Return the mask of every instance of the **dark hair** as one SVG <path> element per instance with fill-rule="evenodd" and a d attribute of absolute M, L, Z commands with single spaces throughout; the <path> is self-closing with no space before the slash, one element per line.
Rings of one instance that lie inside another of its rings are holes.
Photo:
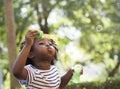
<path fill-rule="evenodd" d="M 56 51 L 54 58 L 51 62 L 51 65 L 54 65 L 54 60 L 58 60 L 57 59 L 58 48 L 56 42 L 52 39 L 48 39 L 52 44 Z M 33 66 L 33 63 L 31 59 L 29 58 L 27 58 L 26 63 L 25 65 L 32 64 Z M 24 40 L 21 44 L 20 51 L 22 50 L 25 44 L 25 42 Z M 30 50 L 31 52 L 33 49 L 33 45 Z"/>

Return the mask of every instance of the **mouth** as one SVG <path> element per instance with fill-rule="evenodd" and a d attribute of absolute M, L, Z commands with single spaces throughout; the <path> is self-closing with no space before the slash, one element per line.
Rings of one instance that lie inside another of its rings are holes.
<path fill-rule="evenodd" d="M 48 47 L 47 51 L 48 49 L 48 54 L 53 57 L 55 55 L 54 48 L 50 47 Z"/>
<path fill-rule="evenodd" d="M 53 49 L 52 48 L 48 48 L 48 52 L 52 53 Z"/>
<path fill-rule="evenodd" d="M 51 46 L 49 48 L 48 46 L 48 51 L 51 52 L 52 52 L 54 48 Z"/>

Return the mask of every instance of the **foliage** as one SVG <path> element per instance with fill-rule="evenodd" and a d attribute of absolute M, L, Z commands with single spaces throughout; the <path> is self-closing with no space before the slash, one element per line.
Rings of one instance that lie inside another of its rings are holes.
<path fill-rule="evenodd" d="M 90 58 L 88 58 L 88 59 L 95 63 L 100 62 L 105 62 L 105 60 L 114 59 L 112 60 L 118 60 L 113 69 L 109 67 L 106 67 L 107 72 L 108 70 L 108 75 L 110 76 L 114 76 L 118 69 L 120 64 L 120 60 L 119 53 L 120 52 L 119 48 L 120 40 L 117 39 L 120 38 L 120 36 L 117 34 L 120 34 L 119 26 L 120 20 L 120 15 L 118 15 L 120 12 L 120 1 L 118 0 L 108 0 L 110 1 L 102 0 L 95 0 L 97 1 L 91 0 L 71 0 L 66 2 L 66 5 L 62 5 L 59 7 L 63 8 L 64 13 L 65 11 L 65 16 L 71 20 L 72 21 L 72 25 L 82 32 L 82 34 L 79 40 L 80 44 L 80 47 L 85 48 L 83 49 L 87 52 L 85 53 L 90 55 Z M 116 59 L 115 59 L 115 55 L 118 58 Z M 108 56 L 105 55 L 107 54 Z M 95 3 L 97 4 L 94 4 Z"/>
<path fill-rule="evenodd" d="M 59 35 L 58 43 L 59 47 L 60 56 L 60 60 L 65 69 L 78 62 L 84 65 L 85 67 L 88 63 L 88 61 L 92 63 L 103 63 L 105 66 L 106 71 L 108 75 L 112 77 L 116 75 L 119 76 L 119 71 L 118 71 L 120 63 L 120 51 L 119 47 L 120 43 L 120 35 L 119 37 L 120 31 L 120 0 L 67 0 L 40 0 L 36 1 L 30 0 L 14 0 L 13 7 L 14 5 L 14 12 L 16 31 L 17 40 L 16 41 L 17 45 L 17 49 L 20 49 L 19 48 L 21 41 L 24 37 L 25 33 L 30 25 L 33 24 L 39 24 L 41 30 L 45 30 L 46 27 L 47 29 L 48 30 L 43 32 L 48 33 L 52 33 L 58 35 Z M 0 13 L 0 43 L 2 46 L 0 45 L 0 61 L 2 60 L 3 75 L 5 76 L 8 69 L 8 60 L 7 52 L 3 49 L 6 49 L 6 35 L 4 23 L 4 13 Z M 70 56 L 75 52 L 72 50 L 73 52 L 67 53 L 67 51 L 73 48 L 69 48 L 71 43 L 74 43 L 73 46 L 76 47 L 76 51 L 80 50 L 81 54 L 85 57 L 86 61 L 82 62 L 81 63 L 82 59 L 78 55 L 74 57 L 74 58 Z M 3 0 L 0 0 L 0 11 L 2 12 L 4 11 Z M 77 30 L 75 31 L 74 31 L 73 35 L 69 35 L 72 33 L 69 33 L 73 27 Z M 79 31 L 81 34 L 78 38 L 74 39 L 71 38 L 78 34 Z M 61 31 L 64 35 L 60 35 Z M 84 85 L 87 86 L 87 83 Z"/>
<path fill-rule="evenodd" d="M 103 83 L 95 82 L 89 82 L 77 84 L 73 84 L 66 87 L 65 89 L 119 89 L 120 85 L 119 84 L 120 81 L 116 80 L 109 80 Z"/>

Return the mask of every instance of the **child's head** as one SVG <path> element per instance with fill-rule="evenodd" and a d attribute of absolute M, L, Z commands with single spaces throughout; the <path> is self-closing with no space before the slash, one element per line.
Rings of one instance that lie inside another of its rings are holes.
<path fill-rule="evenodd" d="M 50 64 L 53 65 L 54 64 L 54 60 L 57 60 L 57 55 L 58 49 L 56 44 L 55 41 L 51 40 L 53 39 L 44 38 L 40 39 L 40 40 L 35 38 L 34 43 L 31 48 L 30 51 L 29 55 L 26 62 L 26 66 L 27 64 L 31 64 L 34 65 L 35 62 L 44 61 L 50 61 Z M 25 44 L 25 42 L 26 41 L 22 42 L 21 46 L 21 50 L 24 46 Z"/>

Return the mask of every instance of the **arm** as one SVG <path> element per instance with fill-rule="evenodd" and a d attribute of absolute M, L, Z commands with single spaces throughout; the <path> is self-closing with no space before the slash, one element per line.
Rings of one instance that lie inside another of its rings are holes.
<path fill-rule="evenodd" d="M 27 78 L 27 74 L 28 74 L 26 69 L 24 67 L 26 63 L 27 58 L 30 52 L 30 50 L 33 44 L 34 40 L 34 39 L 38 34 L 38 32 L 30 30 L 29 30 L 26 35 L 25 45 L 24 46 L 20 53 L 17 57 L 15 62 L 13 66 L 13 73 L 16 78 L 21 79 L 26 79 Z"/>
<path fill-rule="evenodd" d="M 62 89 L 66 86 L 72 77 L 74 72 L 74 69 L 69 69 L 67 73 L 61 78 L 61 83 L 59 88 Z M 83 69 L 80 70 L 80 75 L 83 75 Z"/>
<path fill-rule="evenodd" d="M 13 67 L 13 73 L 16 78 L 21 79 L 26 79 L 27 77 L 27 70 L 25 69 L 24 68 L 28 54 L 29 54 L 31 46 L 27 45 L 25 45 L 20 53 L 16 59 L 16 60 Z"/>
<path fill-rule="evenodd" d="M 61 78 L 61 83 L 59 88 L 62 89 L 66 86 L 72 77 L 73 75 L 74 70 L 70 69 L 69 69 L 67 73 L 62 77 Z"/>

